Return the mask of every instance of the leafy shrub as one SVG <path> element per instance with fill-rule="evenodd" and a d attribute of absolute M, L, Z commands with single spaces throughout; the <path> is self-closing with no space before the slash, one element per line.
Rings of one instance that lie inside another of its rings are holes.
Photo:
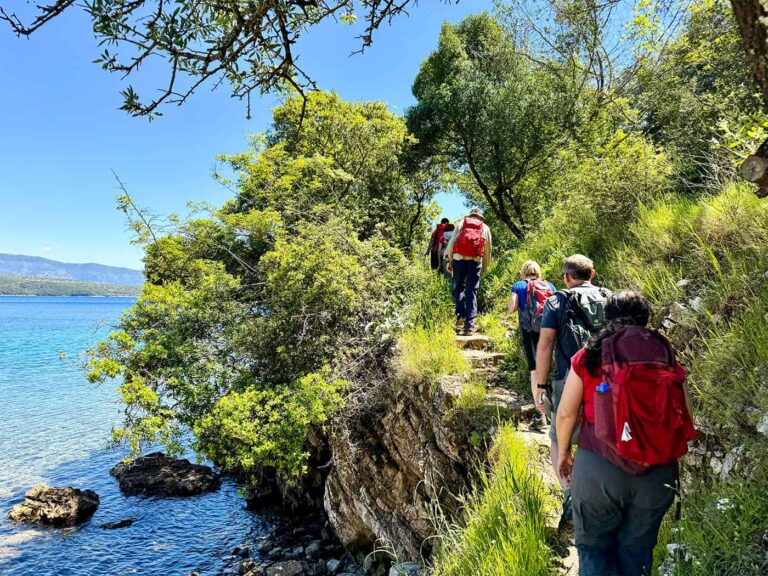
<path fill-rule="evenodd" d="M 194 427 L 198 449 L 225 470 L 236 471 L 252 477 L 266 467 L 272 469 L 287 482 L 295 481 L 305 472 L 308 455 L 305 447 L 310 426 L 323 426 L 343 406 L 342 393 L 349 383 L 331 377 L 329 370 L 320 373 L 308 374 L 287 387 L 277 390 L 249 389 L 243 392 L 232 392 L 219 399 L 211 411 L 204 415 Z"/>

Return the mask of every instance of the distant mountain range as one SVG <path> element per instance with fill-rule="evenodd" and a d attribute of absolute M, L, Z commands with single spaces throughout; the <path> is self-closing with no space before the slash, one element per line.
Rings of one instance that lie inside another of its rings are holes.
<path fill-rule="evenodd" d="M 6 254 L 0 253 L 0 274 L 37 278 L 59 279 L 128 286 L 141 286 L 144 282 L 143 272 L 137 270 L 91 263 L 79 264 L 65 263 L 40 257 Z"/>

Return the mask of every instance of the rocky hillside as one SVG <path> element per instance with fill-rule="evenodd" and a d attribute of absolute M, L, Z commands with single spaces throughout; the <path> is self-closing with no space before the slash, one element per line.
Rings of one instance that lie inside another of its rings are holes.
<path fill-rule="evenodd" d="M 429 556 L 435 531 L 433 523 L 436 510 L 452 513 L 458 505 L 457 496 L 468 491 L 479 461 L 485 457 L 485 440 L 489 438 L 500 421 L 523 419 L 532 406 L 524 406 L 521 397 L 489 383 L 499 375 L 498 363 L 503 355 L 489 350 L 492 341 L 484 336 L 458 337 L 458 343 L 470 368 L 468 373 L 441 377 L 434 385 L 427 380 L 411 385 L 402 385 L 398 391 L 369 410 L 361 411 L 350 419 L 342 433 L 333 434 L 330 441 L 331 462 L 325 485 L 324 508 L 341 541 L 348 550 L 366 554 L 375 549 L 387 550 L 399 559 L 420 561 Z"/>

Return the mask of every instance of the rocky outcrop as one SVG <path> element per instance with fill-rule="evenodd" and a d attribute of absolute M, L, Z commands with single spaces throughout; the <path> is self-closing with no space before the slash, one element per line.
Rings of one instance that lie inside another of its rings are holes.
<path fill-rule="evenodd" d="M 499 388 L 488 388 L 484 398 L 475 406 L 458 408 L 457 402 L 468 379 L 464 377 L 447 377 L 435 385 L 428 382 L 406 386 L 374 408 L 361 411 L 347 420 L 346 429 L 330 437 L 332 463 L 326 482 L 324 505 L 330 521 L 344 546 L 350 550 L 368 553 L 375 547 L 390 547 L 399 558 L 419 560 L 429 555 L 433 531 L 430 511 L 436 506 L 450 514 L 457 506 L 455 496 L 467 490 L 477 458 L 485 451 L 473 447 L 478 425 L 488 435 L 498 419 L 519 417 L 523 411 L 519 397 Z M 501 355 L 483 350 L 489 343 L 481 337 L 459 340 L 474 369 L 487 380 L 495 371 Z"/>
<path fill-rule="evenodd" d="M 16 522 L 60 527 L 73 526 L 90 518 L 98 508 L 99 502 L 99 497 L 93 490 L 82 490 L 70 487 L 64 488 L 58 488 L 39 485 L 28 491 L 23 502 L 14 506 L 8 515 L 10 519 Z"/>
<path fill-rule="evenodd" d="M 160 452 L 156 452 L 135 459 L 129 462 L 117 464 L 109 473 L 118 480 L 122 492 L 129 495 L 159 496 L 163 497 L 174 496 L 189 496 L 217 490 L 220 486 L 220 479 L 209 466 L 193 464 L 187 460 L 168 457 Z"/>
<path fill-rule="evenodd" d="M 124 528 L 132 526 L 135 522 L 134 519 L 126 519 L 118 521 L 103 524 L 98 527 L 108 530 L 112 530 Z"/>

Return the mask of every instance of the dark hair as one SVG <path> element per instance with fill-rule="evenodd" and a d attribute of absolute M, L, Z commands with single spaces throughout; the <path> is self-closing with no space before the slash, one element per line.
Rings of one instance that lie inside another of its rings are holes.
<path fill-rule="evenodd" d="M 447 218 L 442 218 L 440 223 L 442 224 L 446 224 L 450 223 L 450 220 Z"/>
<path fill-rule="evenodd" d="M 445 231 L 451 231 L 455 230 L 455 225 L 452 223 L 448 223 L 445 228 Z"/>
<path fill-rule="evenodd" d="M 563 263 L 563 273 L 566 274 L 575 280 L 590 280 L 594 271 L 594 264 L 592 260 L 585 256 L 580 254 L 574 254 L 565 259 Z"/>
<path fill-rule="evenodd" d="M 623 290 L 610 296 L 605 307 L 605 326 L 599 334 L 591 338 L 586 346 L 585 359 L 585 364 L 589 372 L 594 375 L 599 374 L 602 363 L 602 341 L 626 325 L 647 326 L 651 312 L 650 304 L 639 292 L 632 290 Z"/>

